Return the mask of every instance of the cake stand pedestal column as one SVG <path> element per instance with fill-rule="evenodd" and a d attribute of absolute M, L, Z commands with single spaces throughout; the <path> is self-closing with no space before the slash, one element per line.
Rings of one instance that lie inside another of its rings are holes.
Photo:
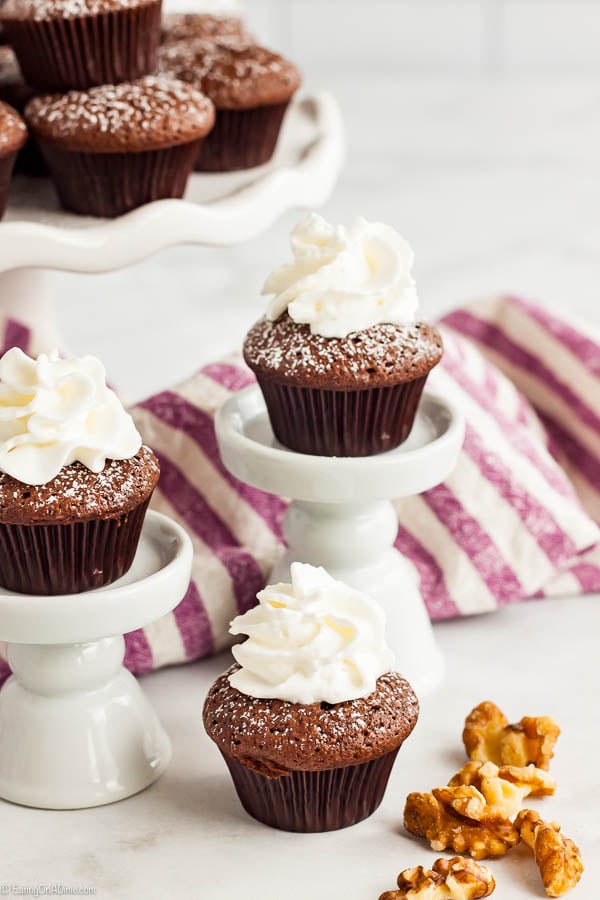
<path fill-rule="evenodd" d="M 411 563 L 393 547 L 399 525 L 391 500 L 423 492 L 442 482 L 452 471 L 464 439 L 464 419 L 450 400 L 426 391 L 409 441 L 392 452 L 366 458 L 330 458 L 299 454 L 281 446 L 274 437 L 259 387 L 251 387 L 231 398 L 217 414 L 216 429 L 224 465 L 240 480 L 266 491 L 292 498 L 284 523 L 284 534 L 289 548 L 270 576 L 271 583 L 289 580 L 291 562 L 297 561 L 325 567 L 334 577 L 374 597 L 386 611 L 388 640 L 397 657 L 398 667 L 422 697 L 432 690 L 443 678 L 443 663 Z"/>
<path fill-rule="evenodd" d="M 123 666 L 125 643 L 122 635 L 143 626 L 172 610 L 184 596 L 190 580 L 192 556 L 191 540 L 179 526 L 166 517 L 151 511 L 147 516 L 134 566 L 124 578 L 98 591 L 55 597 L 37 597 L 0 592 L 0 638 L 8 643 L 8 660 L 14 673 L 0 692 L 0 798 L 38 808 L 73 809 L 107 804 L 135 794 L 155 781 L 165 771 L 171 756 L 171 743 L 135 678 Z"/>
<path fill-rule="evenodd" d="M 30 268 L 18 268 L 0 272 L 0 310 L 5 323 L 5 334 L 0 336 L 0 348 L 6 339 L 13 345 L 23 346 L 29 353 L 34 354 L 56 348 L 60 346 L 55 313 L 52 301 L 51 275 L 47 270 Z M 19 323 L 17 329 L 11 331 L 11 323 Z"/>

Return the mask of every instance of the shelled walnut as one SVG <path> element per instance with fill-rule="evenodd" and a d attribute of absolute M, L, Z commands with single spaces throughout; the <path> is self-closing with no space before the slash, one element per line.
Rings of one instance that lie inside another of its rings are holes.
<path fill-rule="evenodd" d="M 549 717 L 523 717 L 517 724 L 510 724 L 502 711 L 493 703 L 486 701 L 474 708 L 466 719 L 463 735 L 463 741 L 468 755 L 471 759 L 483 762 L 490 761 L 499 766 L 508 765 L 522 767 L 532 764 L 538 768 L 548 770 L 553 751 L 560 732 L 558 725 Z"/>
<path fill-rule="evenodd" d="M 522 767 L 510 766 L 499 767 L 491 762 L 470 761 L 448 782 L 451 787 L 466 785 L 476 787 L 484 797 L 488 805 L 501 811 L 507 818 L 512 819 L 521 809 L 523 800 L 529 796 L 545 796 L 555 794 L 556 782 L 544 770 L 531 766 Z"/>
<path fill-rule="evenodd" d="M 524 843 L 532 849 L 536 863 L 539 868 L 545 890 L 549 897 L 560 897 L 577 885 L 584 870 L 580 851 L 573 841 L 561 834 L 559 824 L 544 822 L 536 811 L 524 809 L 517 817 L 515 825 Z"/>
<path fill-rule="evenodd" d="M 449 849 L 459 853 L 469 853 L 475 860 L 502 856 L 519 841 L 519 836 L 514 826 L 501 810 L 489 805 L 481 792 L 474 786 L 460 785 L 434 789 L 431 793 L 411 793 L 407 798 L 404 813 L 404 826 L 410 833 L 426 839 L 434 851 L 439 852 Z"/>
<path fill-rule="evenodd" d="M 477 900 L 488 897 L 492 894 L 496 886 L 493 875 L 487 867 L 479 865 L 472 860 L 459 857 L 448 859 L 438 859 L 430 870 L 420 866 L 401 872 L 397 880 L 398 890 L 388 891 L 381 895 L 380 900 L 444 900 Z"/>

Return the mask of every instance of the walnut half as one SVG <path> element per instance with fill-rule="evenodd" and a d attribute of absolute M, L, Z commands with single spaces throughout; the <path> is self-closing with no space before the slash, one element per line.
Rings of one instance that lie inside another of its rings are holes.
<path fill-rule="evenodd" d="M 435 852 L 451 850 L 458 853 L 468 853 L 475 859 L 504 856 L 508 850 L 519 842 L 519 835 L 510 820 L 498 809 L 487 804 L 484 795 L 472 785 L 436 788 L 430 793 L 411 793 L 407 799 L 404 812 L 404 827 L 412 834 L 425 838 Z"/>
<path fill-rule="evenodd" d="M 476 863 L 472 860 L 460 857 L 449 859 L 437 859 L 431 871 L 420 866 L 401 872 L 397 879 L 398 889 L 381 894 L 380 900 L 454 900 L 476 900 L 490 896 L 495 888 L 495 880 L 489 869 Z"/>
<path fill-rule="evenodd" d="M 560 729 L 551 717 L 523 717 L 517 724 L 510 724 L 502 711 L 493 703 L 486 701 L 474 708 L 466 719 L 463 735 L 463 740 L 467 754 L 471 759 L 483 762 L 490 761 L 499 766 L 510 766 L 523 767 L 532 764 L 539 769 L 548 770 Z"/>
<path fill-rule="evenodd" d="M 574 842 L 560 833 L 560 825 L 544 822 L 536 811 L 524 809 L 517 817 L 515 825 L 524 843 L 533 850 L 535 860 L 540 872 L 545 890 L 549 897 L 560 897 L 575 886 L 579 881 L 584 869 L 580 852 Z"/>
<path fill-rule="evenodd" d="M 497 809 L 507 818 L 512 819 L 521 809 L 524 798 L 532 795 L 537 796 L 553 795 L 556 789 L 556 783 L 545 771 L 532 766 L 523 767 L 507 766 L 499 767 L 491 762 L 470 761 L 449 782 L 449 786 L 471 785 L 478 789 L 484 797 L 488 805 Z"/>

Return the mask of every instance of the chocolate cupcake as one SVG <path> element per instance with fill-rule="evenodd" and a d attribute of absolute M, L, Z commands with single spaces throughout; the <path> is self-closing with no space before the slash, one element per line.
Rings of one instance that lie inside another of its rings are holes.
<path fill-rule="evenodd" d="M 64 91 L 134 80 L 155 71 L 159 42 L 162 0 L 7 0 L 0 8 L 0 21 L 4 27 L 8 41 L 14 48 L 26 81 L 40 91 Z"/>
<path fill-rule="evenodd" d="M 250 40 L 251 36 L 246 29 L 242 19 L 236 16 L 225 15 L 197 14 L 171 14 L 163 17 L 161 33 L 161 40 L 163 44 L 169 44 L 196 38 L 217 40 L 221 38 L 234 38 L 246 40 Z"/>
<path fill-rule="evenodd" d="M 319 832 L 345 828 L 370 816 L 381 803 L 398 750 L 417 724 L 418 701 L 408 682 L 392 669 L 393 655 L 385 643 L 383 610 L 372 599 L 333 580 L 324 570 L 297 563 L 292 565 L 292 584 L 270 586 L 258 595 L 259 605 L 232 622 L 232 634 L 248 634 L 248 640 L 232 649 L 238 662 L 215 682 L 206 699 L 203 716 L 206 731 L 218 747 L 228 767 L 241 803 L 249 814 L 265 824 L 288 831 Z"/>
<path fill-rule="evenodd" d="M 106 217 L 115 217 L 142 205 L 160 199 L 182 197 L 201 144 L 214 122 L 214 109 L 210 100 L 189 85 L 163 78 L 147 77 L 136 82 L 93 88 L 89 91 L 37 97 L 27 106 L 25 115 L 31 130 L 38 142 L 52 175 L 63 207 L 79 214 Z"/>
<path fill-rule="evenodd" d="M 147 507 L 159 477 L 159 465 L 152 451 L 143 445 L 133 422 L 114 393 L 106 386 L 104 368 L 96 358 L 60 359 L 56 354 L 32 360 L 16 347 L 5 354 L 0 361 L 0 392 L 3 414 L 0 424 L 0 587 L 19 593 L 45 595 L 78 593 L 107 585 L 125 574 L 133 563 Z"/>
<path fill-rule="evenodd" d="M 24 121 L 12 107 L 0 101 L 0 220 L 4 216 L 6 206 L 8 189 L 17 156 L 19 152 L 26 142 L 28 134 Z"/>
<path fill-rule="evenodd" d="M 409 437 L 427 376 L 443 355 L 441 336 L 433 326 L 416 320 L 418 301 L 411 273 L 413 258 L 411 247 L 391 228 L 359 219 L 349 228 L 330 226 L 314 213 L 299 223 L 291 236 L 295 261 L 274 272 L 267 281 L 263 292 L 274 296 L 266 316 L 251 329 L 244 343 L 244 358 L 256 376 L 264 396 L 274 434 L 283 445 L 298 452 L 327 456 L 367 456 L 394 449 Z"/>
<path fill-rule="evenodd" d="M 291 62 L 263 47 L 233 38 L 216 40 L 195 39 L 164 46 L 160 50 L 159 72 L 191 84 L 204 92 L 213 102 L 217 111 L 215 127 L 201 148 L 196 164 L 196 170 L 213 172 L 247 169 L 267 163 L 273 156 L 283 121 L 289 102 L 301 83 L 300 72 Z"/>

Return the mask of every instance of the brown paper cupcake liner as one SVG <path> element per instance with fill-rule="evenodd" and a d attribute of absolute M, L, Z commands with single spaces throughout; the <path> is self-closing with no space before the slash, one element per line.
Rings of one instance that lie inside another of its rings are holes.
<path fill-rule="evenodd" d="M 233 780 L 240 801 L 249 815 L 269 826 L 288 831 L 307 833 L 331 831 L 351 826 L 369 817 L 380 806 L 399 748 L 378 758 L 359 764 L 318 771 L 294 771 L 287 775 L 271 778 L 252 770 L 236 759 L 223 754 Z"/>
<path fill-rule="evenodd" d="M 40 595 L 72 594 L 99 588 L 115 581 L 127 572 L 133 563 L 149 501 L 149 497 L 145 502 L 117 518 L 93 520 L 66 524 L 36 525 L 16 525 L 0 524 L 0 586 L 16 593 Z"/>
<path fill-rule="evenodd" d="M 264 396 L 274 434 L 280 443 L 293 451 L 313 455 L 347 457 L 363 457 L 386 452 L 402 444 L 410 436 L 427 376 L 385 387 L 359 390 L 326 390 L 293 386 L 275 381 L 271 378 L 257 373 L 258 381 Z"/>
<path fill-rule="evenodd" d="M 84 153 L 62 150 L 53 145 L 41 143 L 42 152 L 50 170 L 62 206 L 66 209 L 82 215 L 113 218 L 155 200 L 183 197 L 201 141 L 194 141 L 186 144 L 159 150 L 129 153 Z"/>
<path fill-rule="evenodd" d="M 16 151 L 0 157 L 0 219 L 2 219 L 5 212 L 7 201 L 8 189 L 18 153 Z"/>
<path fill-rule="evenodd" d="M 41 20 L 10 20 L 5 22 L 6 35 L 16 54 L 26 82 L 42 91 L 67 91 L 73 89 L 83 90 L 93 86 L 134 80 L 155 71 L 157 63 L 160 38 L 161 0 L 140 6 L 73 18 Z"/>
<path fill-rule="evenodd" d="M 196 171 L 219 172 L 247 169 L 266 164 L 273 156 L 283 121 L 289 102 L 278 104 L 258 107 L 246 110 L 217 110 L 215 126 L 205 140 L 199 152 L 195 167 Z"/>

